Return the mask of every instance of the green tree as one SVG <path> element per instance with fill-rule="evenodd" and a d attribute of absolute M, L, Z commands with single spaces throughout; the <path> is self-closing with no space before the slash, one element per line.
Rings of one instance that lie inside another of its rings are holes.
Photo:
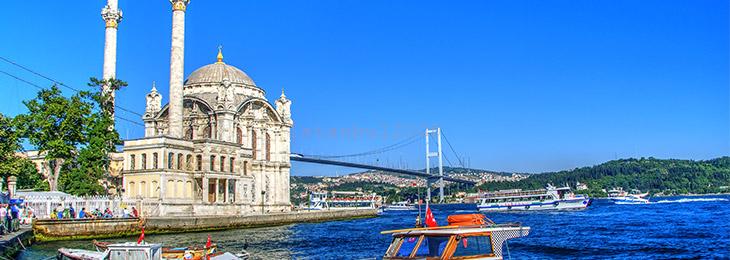
<path fill-rule="evenodd" d="M 84 145 L 80 149 L 75 161 L 68 174 L 62 177 L 60 181 L 63 190 L 69 193 L 77 195 L 93 195 L 102 194 L 105 190 L 98 181 L 106 176 L 110 162 L 110 158 L 109 154 L 116 151 L 116 145 L 122 144 L 118 134 L 114 129 L 113 112 L 113 104 L 110 95 L 101 91 L 101 86 L 108 85 L 115 90 L 127 85 L 125 82 L 116 79 L 102 80 L 91 78 L 91 82 L 89 86 L 94 87 L 97 91 L 81 93 L 84 97 L 91 101 L 92 106 L 91 113 L 86 119 L 84 130 L 84 134 L 86 138 Z"/>

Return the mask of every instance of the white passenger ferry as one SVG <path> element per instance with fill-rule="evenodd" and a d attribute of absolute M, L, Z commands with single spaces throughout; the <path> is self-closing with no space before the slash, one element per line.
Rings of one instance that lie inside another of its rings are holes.
<path fill-rule="evenodd" d="M 591 199 L 582 195 L 576 195 L 571 191 L 569 187 L 563 187 L 557 188 L 549 184 L 546 189 L 524 191 L 520 189 L 498 191 L 482 194 L 480 200 L 478 207 L 479 211 L 503 211 L 518 210 L 522 211 L 531 210 L 552 210 L 575 209 L 585 209 L 590 205 Z"/>
<path fill-rule="evenodd" d="M 341 210 L 364 209 L 377 209 L 382 198 L 375 193 L 368 194 L 361 192 L 332 191 L 329 197 L 327 192 L 310 192 L 309 205 L 304 205 L 303 209 L 308 210 Z"/>
<path fill-rule="evenodd" d="M 412 204 L 410 204 L 406 201 L 402 201 L 404 202 L 399 202 L 387 205 L 384 205 L 383 207 L 385 211 L 413 211 L 417 210 L 417 209 L 416 205 Z"/>

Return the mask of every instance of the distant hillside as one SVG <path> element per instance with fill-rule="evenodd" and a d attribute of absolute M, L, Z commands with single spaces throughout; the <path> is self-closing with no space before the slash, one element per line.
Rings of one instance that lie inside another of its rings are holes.
<path fill-rule="evenodd" d="M 585 193 L 599 196 L 603 195 L 602 189 L 610 189 L 614 187 L 622 187 L 626 189 L 637 189 L 653 193 L 672 194 L 702 194 L 707 193 L 730 192 L 730 157 L 722 157 L 715 159 L 702 161 L 646 158 L 636 159 L 625 159 L 610 161 L 596 166 L 579 168 L 564 171 L 534 174 L 523 180 L 512 182 L 486 183 L 478 187 L 481 189 L 492 190 L 517 188 L 528 189 L 542 188 L 548 183 L 559 185 L 567 184 L 575 187 L 576 182 L 587 183 L 590 189 Z"/>

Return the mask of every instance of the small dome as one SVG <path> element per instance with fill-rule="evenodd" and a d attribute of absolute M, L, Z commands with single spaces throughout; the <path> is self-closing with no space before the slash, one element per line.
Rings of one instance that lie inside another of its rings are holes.
<path fill-rule="evenodd" d="M 184 84 L 186 85 L 207 84 L 211 83 L 216 84 L 223 82 L 224 79 L 228 79 L 232 84 L 240 84 L 252 86 L 255 86 L 254 81 L 243 71 L 233 66 L 231 66 L 220 61 L 215 63 L 204 66 L 192 72 L 186 80 Z"/>

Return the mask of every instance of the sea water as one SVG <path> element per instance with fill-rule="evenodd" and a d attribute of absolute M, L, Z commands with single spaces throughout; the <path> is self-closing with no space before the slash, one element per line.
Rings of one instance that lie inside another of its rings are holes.
<path fill-rule="evenodd" d="M 509 253 L 504 259 L 730 259 L 730 196 L 705 196 L 701 197 L 673 197 L 651 198 L 652 204 L 630 205 L 616 205 L 607 200 L 596 200 L 587 210 L 571 211 L 543 211 L 487 214 L 495 223 L 519 222 L 532 228 L 529 236 L 511 240 L 503 251 Z M 380 259 L 392 238 L 388 235 L 381 235 L 379 231 L 413 227 L 417 212 L 407 212 L 386 213 L 376 218 L 316 223 L 298 224 L 276 227 L 234 230 L 204 233 L 194 233 L 163 235 L 147 235 L 145 241 L 172 246 L 204 245 L 209 233 L 221 250 L 234 252 L 245 248 L 256 259 Z M 64 247 L 92 249 L 91 241 L 68 241 L 34 245 L 20 255 L 20 259 L 39 259 L 55 255 L 57 248 Z M 476 204 L 457 204 L 453 205 L 433 205 L 433 212 L 440 224 L 446 224 L 446 217 L 451 214 L 466 214 L 476 212 Z M 136 241 L 135 237 L 109 241 Z"/>

